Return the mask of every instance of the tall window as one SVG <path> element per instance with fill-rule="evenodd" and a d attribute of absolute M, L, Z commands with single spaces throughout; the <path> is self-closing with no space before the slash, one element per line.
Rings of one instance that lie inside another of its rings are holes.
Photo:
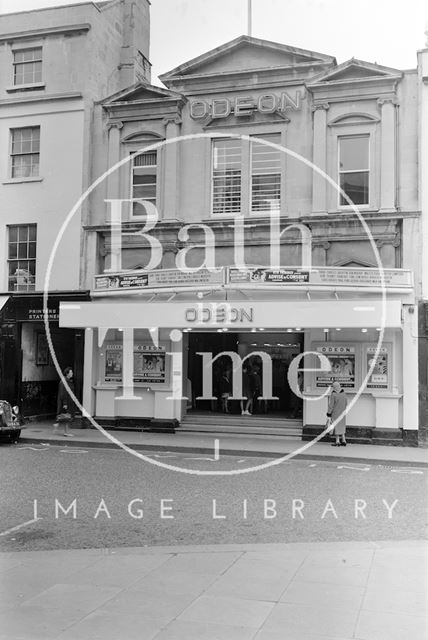
<path fill-rule="evenodd" d="M 281 151 L 256 140 L 221 139 L 213 141 L 212 182 L 212 215 L 228 215 L 233 216 L 241 213 L 250 212 L 254 213 L 279 211 L 281 196 Z M 280 145 L 280 133 L 255 136 Z"/>
<path fill-rule="evenodd" d="M 350 136 L 339 138 L 339 183 L 341 188 L 356 205 L 365 205 L 369 204 L 369 136 Z M 340 206 L 348 206 L 346 199 L 340 193 Z"/>
<path fill-rule="evenodd" d="M 254 140 L 251 144 L 251 181 L 252 179 L 251 192 L 252 204 L 251 209 L 253 212 L 264 211 L 279 211 L 280 207 L 281 181 L 281 151 L 277 149 Z M 280 135 L 278 134 L 259 136 L 263 139 L 276 144 L 280 144 Z"/>
<path fill-rule="evenodd" d="M 28 127 L 11 130 L 11 178 L 34 177 L 39 175 L 40 139 L 40 127 Z"/>
<path fill-rule="evenodd" d="M 141 153 L 133 158 L 132 165 L 132 198 L 142 199 L 150 202 L 156 206 L 157 178 L 157 150 Z M 134 203 L 133 210 L 134 215 L 140 215 L 143 213 L 141 205 Z"/>
<path fill-rule="evenodd" d="M 35 224 L 29 225 L 12 225 L 8 227 L 8 287 L 9 291 L 33 291 L 35 287 L 37 230 Z"/>
<path fill-rule="evenodd" d="M 227 214 L 232 215 L 240 212 L 241 208 L 241 172 L 242 168 L 241 149 L 241 142 L 239 139 L 214 140 L 213 147 L 213 172 L 212 179 L 213 205 L 213 214 Z"/>
<path fill-rule="evenodd" d="M 42 82 L 42 48 L 40 47 L 29 49 L 19 50 L 13 51 L 14 81 L 14 85 L 32 84 Z"/>

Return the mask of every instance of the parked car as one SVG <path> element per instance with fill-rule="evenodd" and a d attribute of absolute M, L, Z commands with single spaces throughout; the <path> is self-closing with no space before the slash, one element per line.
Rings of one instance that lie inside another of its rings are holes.
<path fill-rule="evenodd" d="M 8 401 L 4 400 L 0 400 L 0 439 L 6 439 L 11 442 L 17 442 L 21 433 L 21 422 L 19 414 L 19 410 L 17 406 L 12 407 Z"/>

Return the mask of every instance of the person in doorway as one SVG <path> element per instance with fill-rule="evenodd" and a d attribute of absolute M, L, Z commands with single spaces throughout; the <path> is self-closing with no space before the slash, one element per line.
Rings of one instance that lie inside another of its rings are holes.
<path fill-rule="evenodd" d="M 260 374 L 260 369 L 258 365 L 254 365 L 252 369 L 250 378 L 251 390 L 251 395 L 253 402 L 253 406 L 256 407 L 258 412 L 260 412 L 260 403 L 259 398 L 262 392 L 262 380 Z"/>
<path fill-rule="evenodd" d="M 58 390 L 57 402 L 57 421 L 54 424 L 54 433 L 58 432 L 59 426 L 61 423 L 63 426 L 63 436 L 71 437 L 74 435 L 69 430 L 72 424 L 74 416 L 73 405 L 72 401 L 62 380 L 60 380 Z M 63 372 L 64 376 L 71 391 L 74 393 L 73 371 L 71 367 L 66 367 Z M 65 416 L 70 416 L 69 419 L 63 417 Z M 59 416 L 61 416 L 61 421 L 58 420 Z"/>
<path fill-rule="evenodd" d="M 219 383 L 221 398 L 221 408 L 223 413 L 230 413 L 228 401 L 232 391 L 231 372 L 230 368 L 225 368 L 222 373 Z"/>
<path fill-rule="evenodd" d="M 335 441 L 331 446 L 346 446 L 346 414 L 347 400 L 346 395 L 339 382 L 335 381 L 332 385 L 332 391 L 329 397 L 327 415 L 328 419 L 334 422 L 340 417 L 340 420 L 335 424 L 334 433 Z"/>
<path fill-rule="evenodd" d="M 241 407 L 241 415 L 251 415 L 253 404 L 253 399 L 251 386 L 250 371 L 248 367 L 243 367 L 242 390 L 244 399 L 240 401 Z"/>

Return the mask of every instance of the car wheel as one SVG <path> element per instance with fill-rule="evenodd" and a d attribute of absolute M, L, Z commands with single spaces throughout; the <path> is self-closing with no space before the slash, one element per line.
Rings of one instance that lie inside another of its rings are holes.
<path fill-rule="evenodd" d="M 10 441 L 13 443 L 17 443 L 19 439 L 21 434 L 21 430 L 19 430 L 10 435 Z"/>

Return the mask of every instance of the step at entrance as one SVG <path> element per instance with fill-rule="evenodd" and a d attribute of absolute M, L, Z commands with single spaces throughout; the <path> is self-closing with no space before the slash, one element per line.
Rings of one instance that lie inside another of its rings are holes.
<path fill-rule="evenodd" d="M 191 413 L 185 416 L 176 431 L 181 432 L 218 433 L 230 434 L 255 435 L 274 435 L 296 439 L 300 439 L 302 435 L 302 422 L 297 419 L 289 419 L 275 416 L 263 415 L 254 415 L 248 416 L 221 414 L 223 413 L 199 412 L 197 413 Z"/>

